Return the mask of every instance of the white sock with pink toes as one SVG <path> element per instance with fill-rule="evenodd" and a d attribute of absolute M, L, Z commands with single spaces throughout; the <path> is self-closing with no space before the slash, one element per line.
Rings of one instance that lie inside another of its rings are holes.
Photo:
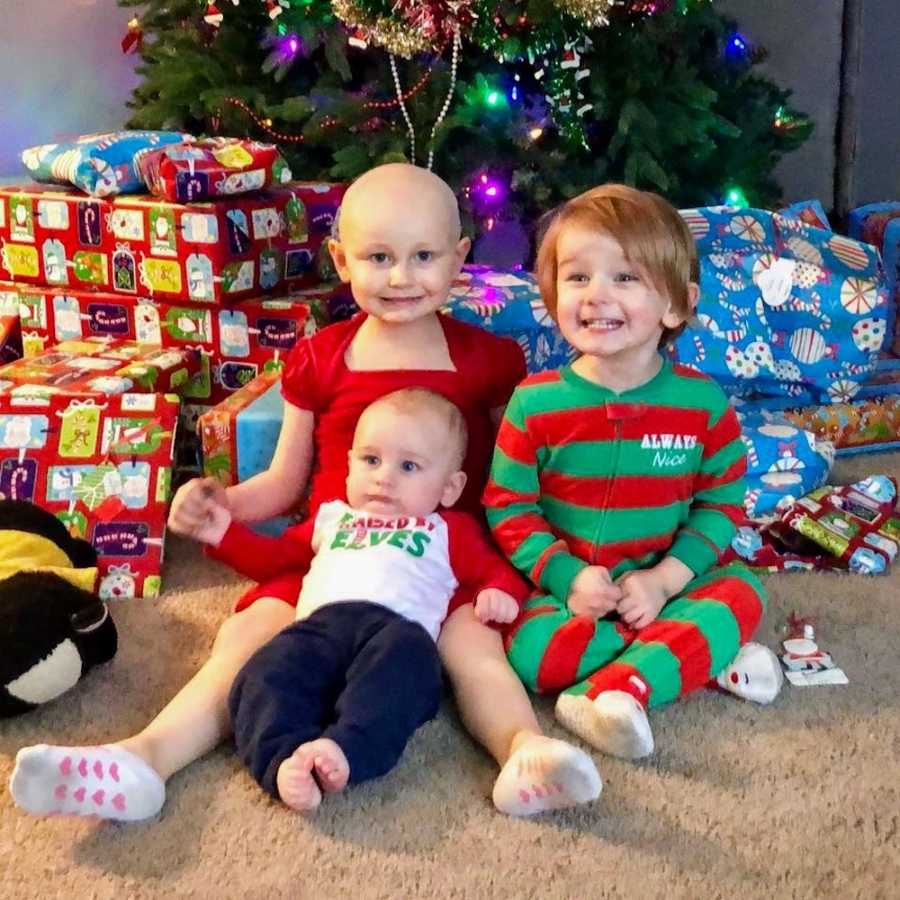
<path fill-rule="evenodd" d="M 497 810 L 513 816 L 529 816 L 547 811 L 571 807 L 591 802 L 598 798 L 602 789 L 602 780 L 591 758 L 581 750 L 564 741 L 535 734 L 523 742 L 509 757 L 494 785 L 493 800 Z"/>
<path fill-rule="evenodd" d="M 151 817 L 160 811 L 165 799 L 165 784 L 158 774 L 141 758 L 117 745 L 78 747 L 65 747 L 42 744 L 24 748 L 17 753 L 15 767 L 10 782 L 10 790 L 17 807 L 38 816 L 65 815 L 93 816 L 120 821 L 135 821 Z"/>

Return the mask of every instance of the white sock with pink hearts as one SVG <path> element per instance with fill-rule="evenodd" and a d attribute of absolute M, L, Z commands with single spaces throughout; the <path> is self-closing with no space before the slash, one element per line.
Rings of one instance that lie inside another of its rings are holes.
<path fill-rule="evenodd" d="M 598 798 L 602 789 L 602 780 L 592 759 L 583 751 L 563 741 L 535 734 L 523 742 L 511 755 L 503 767 L 493 788 L 493 801 L 499 811 L 515 816 L 528 816 L 549 810 L 571 807 L 590 802 Z"/>
<path fill-rule="evenodd" d="M 165 800 L 165 784 L 158 774 L 139 757 L 118 745 L 79 747 L 65 747 L 42 744 L 24 748 L 17 753 L 15 767 L 10 782 L 10 790 L 17 807 L 38 816 L 61 815 L 95 816 L 106 819 L 133 821 L 149 818 L 159 812 Z"/>

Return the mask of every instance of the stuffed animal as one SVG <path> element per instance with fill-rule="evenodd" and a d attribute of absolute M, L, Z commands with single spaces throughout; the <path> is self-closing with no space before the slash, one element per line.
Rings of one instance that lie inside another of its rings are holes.
<path fill-rule="evenodd" d="M 0 718 L 22 714 L 56 697 L 73 687 L 90 668 L 111 659 L 117 650 L 117 631 L 106 604 L 95 595 L 97 551 L 86 541 L 73 538 L 59 519 L 44 509 L 27 502 L 0 499 Z"/>

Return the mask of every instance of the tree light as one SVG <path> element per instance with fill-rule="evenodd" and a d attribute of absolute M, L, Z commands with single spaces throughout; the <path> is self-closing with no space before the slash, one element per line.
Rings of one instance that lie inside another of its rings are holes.
<path fill-rule="evenodd" d="M 727 204 L 736 207 L 741 208 L 749 206 L 749 202 L 743 190 L 738 186 L 734 186 L 726 189 L 725 198 Z"/>

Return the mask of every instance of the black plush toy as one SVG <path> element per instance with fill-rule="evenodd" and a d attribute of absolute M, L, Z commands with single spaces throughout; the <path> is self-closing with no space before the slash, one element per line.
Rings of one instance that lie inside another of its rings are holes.
<path fill-rule="evenodd" d="M 54 515 L 33 504 L 3 499 L 0 503 L 0 717 L 10 717 L 27 712 L 69 690 L 92 666 L 111 660 L 117 649 L 117 631 L 106 604 L 93 593 L 96 577 L 97 551 L 86 541 L 74 538 Z"/>

